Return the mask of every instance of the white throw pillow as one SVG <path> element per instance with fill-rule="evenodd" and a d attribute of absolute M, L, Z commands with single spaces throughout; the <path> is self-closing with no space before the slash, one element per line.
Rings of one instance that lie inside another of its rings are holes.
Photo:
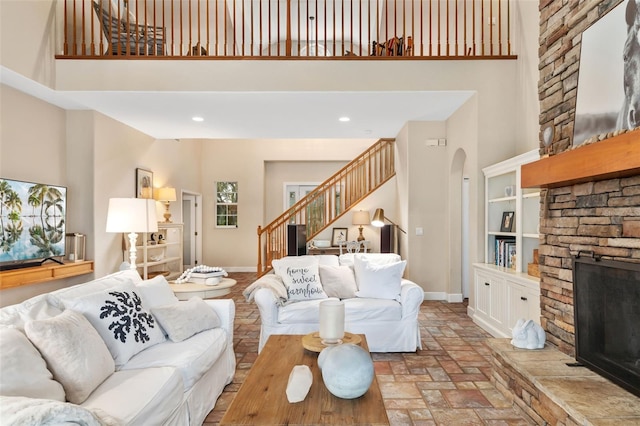
<path fill-rule="evenodd" d="M 21 331 L 11 328 L 0 328 L 0 396 L 20 396 L 55 400 L 65 402 L 65 393 L 61 384 L 53 379 L 53 375 L 47 368 L 46 362 L 38 351 Z"/>
<path fill-rule="evenodd" d="M 319 273 L 322 286 L 328 297 L 336 297 L 342 299 L 355 297 L 357 289 L 354 272 L 352 268 L 348 266 L 335 266 L 319 265 Z"/>
<path fill-rule="evenodd" d="M 202 331 L 215 328 L 221 325 L 220 319 L 216 313 L 208 304 L 198 297 L 193 297 L 186 302 L 181 302 L 153 308 L 151 310 L 153 314 L 173 342 L 180 342 Z"/>
<path fill-rule="evenodd" d="M 145 349 L 166 340 L 164 333 L 151 313 L 146 309 L 140 296 L 140 291 L 131 283 L 97 292 L 80 298 L 65 301 L 66 309 L 73 309 L 82 313 L 96 329 L 108 347 L 117 366 L 125 364 L 132 356 Z"/>
<path fill-rule="evenodd" d="M 144 306 L 148 309 L 152 309 L 159 306 L 163 306 L 175 303 L 179 301 L 175 295 L 165 277 L 161 275 L 159 275 L 151 279 L 142 281 L 135 284 L 140 291 Z"/>
<path fill-rule="evenodd" d="M 53 373 L 55 379 L 61 383 L 64 388 L 67 400 L 75 404 L 80 404 L 108 377 L 115 371 L 115 365 L 110 353 L 100 335 L 81 313 L 69 309 L 57 316 L 48 319 L 31 321 L 25 324 L 25 332 L 43 356 Z"/>
<path fill-rule="evenodd" d="M 354 259 L 354 268 L 357 285 L 359 290 L 356 294 L 357 297 L 400 300 L 401 281 L 404 270 L 406 266 L 406 261 L 387 264 L 375 264 L 362 257 L 356 256 Z"/>
<path fill-rule="evenodd" d="M 275 273 L 281 277 L 287 290 L 288 301 L 298 301 L 328 298 L 322 287 L 319 275 L 318 266 L 318 260 L 311 256 L 302 257 L 288 257 L 272 261 Z"/>

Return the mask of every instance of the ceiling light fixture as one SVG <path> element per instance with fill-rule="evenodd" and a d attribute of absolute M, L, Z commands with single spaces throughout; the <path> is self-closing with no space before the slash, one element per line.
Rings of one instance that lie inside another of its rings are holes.
<path fill-rule="evenodd" d="M 350 118 L 345 116 L 341 117 L 339 119 L 340 122 L 349 122 L 350 120 Z"/>
<path fill-rule="evenodd" d="M 196 122 L 203 122 L 204 120 L 204 118 L 200 116 L 195 116 L 191 118 L 193 119 L 192 120 Z"/>

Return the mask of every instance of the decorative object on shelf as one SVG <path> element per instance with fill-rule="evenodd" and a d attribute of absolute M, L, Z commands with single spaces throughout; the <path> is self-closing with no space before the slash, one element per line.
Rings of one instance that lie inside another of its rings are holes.
<path fill-rule="evenodd" d="M 515 185 L 507 185 L 505 188 L 504 195 L 505 193 L 505 197 L 510 197 L 515 196 L 516 190 L 516 189 Z"/>
<path fill-rule="evenodd" d="M 130 256 L 129 269 L 136 270 L 136 247 L 137 233 L 157 232 L 158 228 L 155 205 L 155 203 L 152 199 L 130 198 L 112 198 L 109 200 L 106 229 L 106 232 L 115 233 L 128 233 L 130 248 L 129 247 Z"/>
<path fill-rule="evenodd" d="M 323 344 L 336 344 L 341 343 L 344 336 L 345 306 L 343 301 L 339 300 L 327 300 L 320 303 L 319 308 L 319 334 Z"/>
<path fill-rule="evenodd" d="M 66 233 L 65 236 L 66 240 L 65 244 L 67 252 L 66 255 L 66 260 L 70 262 L 77 262 L 84 261 L 85 259 L 86 235 L 79 233 Z"/>
<path fill-rule="evenodd" d="M 526 349 L 540 349 L 544 348 L 546 337 L 545 333 L 541 326 L 532 320 L 518 319 L 512 331 L 512 337 L 511 344 L 517 348 Z"/>
<path fill-rule="evenodd" d="M 345 399 L 352 399 L 357 398 L 363 395 L 367 392 L 373 381 L 374 371 L 373 363 L 370 354 L 363 348 L 354 344 L 343 344 L 325 348 L 320 354 L 318 358 L 318 365 L 321 370 L 324 383 L 330 393 L 337 397 Z"/>
<path fill-rule="evenodd" d="M 342 241 L 347 241 L 348 229 L 346 228 L 333 228 L 332 231 L 332 236 L 331 245 L 334 247 L 338 247 Z"/>
<path fill-rule="evenodd" d="M 290 373 L 286 390 L 287 399 L 289 403 L 295 403 L 303 401 L 306 397 L 310 389 L 313 382 L 313 375 L 308 365 L 295 365 Z"/>
<path fill-rule="evenodd" d="M 359 236 L 357 237 L 357 241 L 361 241 L 365 240 L 363 233 L 363 225 L 368 225 L 371 223 L 370 219 L 370 215 L 368 211 L 363 211 L 361 210 L 353 213 L 352 222 L 353 225 L 358 225 L 359 232 Z"/>
<path fill-rule="evenodd" d="M 513 232 L 515 213 L 514 211 L 506 211 L 504 212 L 503 212 L 501 224 L 500 232 Z"/>
<path fill-rule="evenodd" d="M 171 201 L 176 201 L 177 199 L 176 193 L 176 189 L 171 187 L 165 187 L 156 189 L 154 198 L 158 201 L 162 202 L 165 206 L 165 211 L 164 215 L 163 215 L 165 219 L 164 223 L 172 223 L 170 210 L 169 211 Z"/>
<path fill-rule="evenodd" d="M 538 249 L 534 249 L 533 252 L 533 261 L 532 263 L 528 263 L 527 271 L 528 275 L 534 276 L 535 277 L 540 278 L 539 263 L 539 253 Z"/>
<path fill-rule="evenodd" d="M 136 168 L 136 198 L 151 199 L 153 198 L 153 172 L 140 168 Z"/>
<path fill-rule="evenodd" d="M 185 270 L 175 282 L 177 284 L 181 284 L 187 282 L 193 282 L 192 279 L 204 277 L 205 279 L 204 284 L 209 284 L 205 281 L 209 278 L 215 278 L 224 276 L 226 277 L 228 275 L 226 271 L 219 267 L 213 267 L 205 265 L 198 265 L 198 266 Z M 203 274 L 203 276 L 199 276 L 198 274 Z"/>

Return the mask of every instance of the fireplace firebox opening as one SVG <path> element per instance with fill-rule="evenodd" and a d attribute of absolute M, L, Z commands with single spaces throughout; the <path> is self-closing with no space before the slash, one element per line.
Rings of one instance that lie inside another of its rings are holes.
<path fill-rule="evenodd" d="M 576 360 L 596 372 L 640 397 L 640 264 L 576 256 L 573 260 L 573 283 Z"/>

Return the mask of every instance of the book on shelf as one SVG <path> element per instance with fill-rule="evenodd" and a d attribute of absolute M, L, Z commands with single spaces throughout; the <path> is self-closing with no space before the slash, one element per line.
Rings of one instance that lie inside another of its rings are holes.
<path fill-rule="evenodd" d="M 514 266 L 515 258 L 517 249 L 516 246 L 515 237 L 505 237 L 499 236 L 495 238 L 494 259 L 494 264 L 498 266 L 510 268 Z"/>

